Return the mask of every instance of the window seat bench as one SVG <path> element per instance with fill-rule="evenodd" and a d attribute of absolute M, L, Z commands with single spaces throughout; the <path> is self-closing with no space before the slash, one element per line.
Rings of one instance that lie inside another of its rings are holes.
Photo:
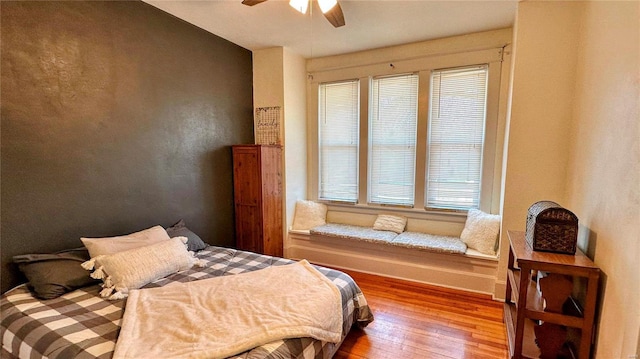
<path fill-rule="evenodd" d="M 497 280 L 499 259 L 497 255 L 488 255 L 467 247 L 458 237 L 417 232 L 423 228 L 411 228 L 399 235 L 395 232 L 379 231 L 364 225 L 331 223 L 309 230 L 299 230 L 289 229 L 285 249 L 286 256 L 290 258 L 305 259 L 320 265 L 375 274 L 451 288 L 492 295 L 504 292 L 505 284 Z"/>

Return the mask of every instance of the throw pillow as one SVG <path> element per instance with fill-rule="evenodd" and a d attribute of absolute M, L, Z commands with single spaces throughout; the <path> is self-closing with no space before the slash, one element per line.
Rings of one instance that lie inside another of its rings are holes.
<path fill-rule="evenodd" d="M 323 204 L 312 201 L 300 200 L 296 202 L 295 212 L 292 229 L 297 230 L 309 230 L 315 227 L 326 224 L 327 206 Z"/>
<path fill-rule="evenodd" d="M 107 255 L 140 247 L 156 243 L 160 241 L 168 240 L 170 238 L 165 229 L 160 226 L 154 226 L 154 227 L 130 234 L 121 236 L 100 238 L 81 238 L 82 242 L 88 250 L 91 257 L 92 258 L 102 255 Z"/>
<path fill-rule="evenodd" d="M 81 263 L 89 259 L 89 255 L 85 248 L 78 248 L 50 254 L 30 254 L 18 255 L 13 257 L 13 262 L 17 264 L 20 270 L 24 274 L 28 281 L 28 286 L 34 293 L 37 298 L 44 299 L 52 299 L 79 288 L 98 283 L 98 281 L 90 277 L 88 273 L 82 268 Z"/>
<path fill-rule="evenodd" d="M 189 251 L 193 251 L 195 252 L 206 248 L 207 244 L 196 234 L 186 227 L 185 221 L 181 218 L 177 223 L 166 229 L 167 234 L 172 238 L 175 237 L 188 237 L 187 246 Z"/>
<path fill-rule="evenodd" d="M 397 233 L 402 233 L 406 227 L 407 219 L 406 217 L 393 215 L 386 215 L 382 214 L 378 215 L 376 221 L 374 222 L 373 229 L 377 230 L 390 231 Z"/>
<path fill-rule="evenodd" d="M 501 217 L 498 215 L 488 214 L 477 209 L 469 209 L 466 222 L 460 237 L 463 242 L 470 248 L 474 249 L 484 254 L 495 255 L 495 248 L 500 228 Z"/>
<path fill-rule="evenodd" d="M 185 245 L 187 241 L 187 237 L 176 237 L 169 240 L 163 241 L 150 245 L 108 255 L 99 256 L 83 263 L 82 267 L 88 270 L 96 269 L 91 274 L 92 278 L 104 280 L 103 289 L 99 294 L 110 299 L 122 299 L 128 295 L 129 290 L 137 289 L 155 280 L 160 279 L 177 272 L 189 269 L 195 264 L 204 267 L 204 262 L 195 258 L 192 252 L 188 252 Z"/>

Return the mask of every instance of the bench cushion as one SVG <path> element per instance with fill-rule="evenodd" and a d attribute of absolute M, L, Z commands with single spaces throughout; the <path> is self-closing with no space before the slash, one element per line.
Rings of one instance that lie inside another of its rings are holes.
<path fill-rule="evenodd" d="M 395 232 L 375 230 L 369 227 L 365 227 L 353 225 L 330 223 L 312 228 L 309 233 L 312 235 L 320 235 L 337 237 L 358 240 L 377 243 L 391 242 L 397 235 Z"/>
<path fill-rule="evenodd" d="M 455 253 L 464 254 L 467 248 L 466 244 L 459 239 L 461 238 L 414 232 L 404 232 L 398 235 L 396 232 L 375 230 L 370 227 L 332 223 L 327 224 L 312 228 L 310 234 L 350 239 L 368 242 L 430 251 L 442 253 Z"/>
<path fill-rule="evenodd" d="M 403 232 L 394 238 L 392 244 L 409 248 L 413 248 L 426 250 L 443 253 L 454 253 L 463 254 L 466 252 L 467 246 L 460 238 L 447 236 L 437 235 L 415 232 Z"/>

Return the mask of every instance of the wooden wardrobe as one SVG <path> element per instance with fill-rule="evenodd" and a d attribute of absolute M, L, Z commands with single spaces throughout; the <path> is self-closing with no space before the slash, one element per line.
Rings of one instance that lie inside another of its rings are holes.
<path fill-rule="evenodd" d="M 283 257 L 283 193 L 282 170 L 282 150 L 281 146 L 263 145 L 233 145 L 232 150 L 233 155 L 234 199 L 236 239 L 236 245 L 238 249 L 250 251 L 279 257 Z"/>

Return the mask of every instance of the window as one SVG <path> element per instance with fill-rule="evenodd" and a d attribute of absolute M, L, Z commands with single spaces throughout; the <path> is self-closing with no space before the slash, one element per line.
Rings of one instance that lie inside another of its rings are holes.
<path fill-rule="evenodd" d="M 369 203 L 414 206 L 417 116 L 418 102 L 418 74 L 412 74 L 399 76 L 375 78 L 371 81 L 369 128 L 369 184 L 368 199 Z"/>
<path fill-rule="evenodd" d="M 426 183 L 426 206 L 436 208 L 455 208 L 466 209 L 479 207 L 482 175 L 482 166 L 486 113 L 488 66 L 481 67 L 433 71 L 431 79 L 430 110 L 428 148 L 428 171 Z"/>
<path fill-rule="evenodd" d="M 357 80 L 332 83 L 321 84 L 318 91 L 319 161 L 319 199 L 333 201 L 356 202 L 358 197 L 359 106 L 359 84 Z"/>
<path fill-rule="evenodd" d="M 346 211 L 358 214 L 373 214 L 385 207 L 385 211 L 409 213 L 412 218 L 427 218 L 454 223 L 461 217 L 456 212 L 462 213 L 471 208 L 478 208 L 486 212 L 495 211 L 499 204 L 501 173 L 499 169 L 503 148 L 505 97 L 501 92 L 508 85 L 503 76 L 508 74 L 508 66 L 503 66 L 503 48 L 488 48 L 463 52 L 444 52 L 429 56 L 405 57 L 386 63 L 382 56 L 369 58 L 352 55 L 314 61 L 308 64 L 310 118 L 308 123 L 310 136 L 308 169 L 310 174 L 307 189 L 309 199 L 331 201 L 337 207 L 356 203 Z M 415 48 L 416 54 L 423 50 Z"/>

